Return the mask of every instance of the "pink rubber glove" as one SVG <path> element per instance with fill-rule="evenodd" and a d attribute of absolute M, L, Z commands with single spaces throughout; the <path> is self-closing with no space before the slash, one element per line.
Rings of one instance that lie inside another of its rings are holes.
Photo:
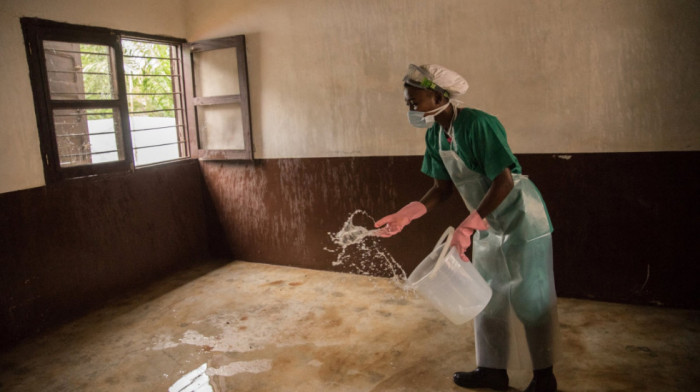
<path fill-rule="evenodd" d="M 471 237 L 475 230 L 488 230 L 488 224 L 485 219 L 481 218 L 478 212 L 474 209 L 470 214 L 455 230 L 453 236 L 450 246 L 455 246 L 459 254 L 463 261 L 470 262 L 469 258 L 464 254 L 471 244 Z"/>
<path fill-rule="evenodd" d="M 381 228 L 375 235 L 385 238 L 390 237 L 398 233 L 407 225 L 412 221 L 422 216 L 427 212 L 427 208 L 421 202 L 414 201 L 405 206 L 395 213 L 382 218 L 375 223 L 375 228 Z"/>

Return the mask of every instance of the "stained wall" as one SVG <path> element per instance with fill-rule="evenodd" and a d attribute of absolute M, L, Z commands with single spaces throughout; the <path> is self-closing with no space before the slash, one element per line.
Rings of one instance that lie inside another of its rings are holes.
<path fill-rule="evenodd" d="M 700 184 L 692 180 L 700 159 L 698 152 L 651 152 L 645 153 L 519 154 L 518 159 L 543 196 L 553 222 L 554 268 L 557 291 L 560 296 L 646 305 L 693 308 L 700 308 L 700 290 L 696 282 L 700 267 L 695 261 L 700 245 L 693 237 L 700 229 L 695 199 L 700 192 Z M 334 244 L 330 235 L 339 231 L 350 214 L 359 209 L 367 213 L 356 215 L 354 224 L 371 227 L 373 221 L 420 197 L 432 184 L 431 179 L 419 173 L 422 157 L 353 157 L 331 158 L 274 159 L 245 164 L 208 163 L 203 166 L 204 178 L 222 224 L 226 243 L 236 258 L 266 263 L 340 272 L 362 273 L 389 276 L 394 272 L 376 252 L 365 253 L 355 246 L 347 247 L 347 260 L 338 258 L 341 248 Z M 378 245 L 409 274 L 430 252 L 445 229 L 459 224 L 468 213 L 456 192 L 450 199 L 391 238 L 379 240 Z"/>
<path fill-rule="evenodd" d="M 253 137 L 258 160 L 255 164 L 202 163 L 204 176 L 234 255 L 249 260 L 330 270 L 333 257 L 322 250 L 329 244 L 328 231 L 338 230 L 349 213 L 360 208 L 378 218 L 420 198 L 432 182 L 418 172 L 424 147 L 423 131 L 408 126 L 400 81 L 409 63 L 439 63 L 457 70 L 471 83 L 463 103 L 497 115 L 506 128 L 510 145 L 543 193 L 555 225 L 555 271 L 559 294 L 583 298 L 673 306 L 697 306 L 698 291 L 689 276 L 698 275 L 692 260 L 697 247 L 687 234 L 697 232 L 698 213 L 693 201 L 698 192 L 695 173 L 700 153 L 698 74 L 693 71 L 700 58 L 699 4 L 689 1 L 446 1 L 278 1 L 258 2 L 211 0 L 202 2 L 188 1 L 188 40 L 246 33 L 252 102 Z M 386 243 L 394 257 L 410 272 L 447 226 L 457 224 L 467 213 L 455 197 L 448 204 Z M 669 271 L 691 272 L 679 277 Z"/>
<path fill-rule="evenodd" d="M 0 194 L 0 347 L 7 345 L 83 314 L 178 270 L 215 257 L 220 246 L 216 241 L 219 231 L 218 220 L 205 188 L 199 165 L 195 159 L 174 164 L 147 168 L 134 173 L 82 178 L 38 188 Z"/>
<path fill-rule="evenodd" d="M 400 83 L 409 63 L 438 63 L 458 71 L 471 85 L 463 103 L 497 115 L 505 125 L 515 153 L 635 152 L 644 151 L 697 151 L 700 147 L 698 123 L 700 78 L 694 70 L 699 62 L 700 5 L 693 1 L 632 0 L 610 1 L 605 0 L 577 1 L 442 0 L 436 1 L 389 0 L 249 1 L 207 0 L 188 1 L 187 38 L 193 40 L 236 34 L 247 34 L 255 148 L 258 158 L 418 155 L 424 151 L 422 134 L 408 126 Z"/>
<path fill-rule="evenodd" d="M 630 0 L 614 1 L 466 1 L 360 0 L 351 2 L 336 0 L 250 2 L 235 0 L 121 2 L 69 0 L 58 3 L 43 0 L 7 1 L 0 4 L 0 48 L 5 55 L 0 65 L 0 81 L 5 86 L 0 94 L 0 116 L 6 120 L 0 127 L 0 192 L 44 185 L 27 65 L 18 18 L 26 16 L 188 38 L 194 40 L 237 34 L 247 34 L 255 148 L 258 158 L 415 155 L 422 153 L 422 135 L 406 125 L 400 80 L 409 63 L 440 63 L 462 73 L 471 85 L 464 104 L 494 113 L 506 124 L 514 151 L 524 153 L 623 152 L 648 151 L 691 151 L 700 149 L 700 134 L 697 125 L 699 79 L 693 70 L 700 59 L 698 47 L 700 5 L 693 1 Z"/>
<path fill-rule="evenodd" d="M 697 290 L 687 282 L 698 273 L 692 262 L 698 248 L 688 234 L 697 232 L 698 213 L 693 203 L 698 190 L 694 181 L 700 147 L 698 83 L 700 5 L 692 1 L 631 0 L 609 1 L 410 1 L 272 0 L 261 2 L 234 0 L 83 1 L 10 0 L 0 3 L 0 119 L 0 209 L 3 227 L 3 314 L 11 339 L 29 326 L 46 326 L 69 313 L 75 314 L 198 258 L 211 256 L 216 247 L 227 257 L 327 270 L 334 256 L 323 250 L 332 231 L 355 209 L 364 209 L 377 217 L 421 196 L 431 181 L 417 173 L 423 148 L 423 133 L 407 125 L 400 80 L 409 63 L 441 63 L 465 75 L 471 86 L 463 104 L 496 114 L 506 126 L 511 146 L 546 197 L 555 225 L 555 269 L 560 293 L 579 297 L 637 303 L 697 307 Z M 247 37 L 255 163 L 188 162 L 102 179 L 83 179 L 44 188 L 37 128 L 19 18 L 24 16 L 186 38 L 191 41 L 237 34 Z M 392 253 L 409 272 L 448 224 L 457 224 L 466 211 L 455 197 L 440 210 L 408 229 L 405 236 L 386 242 Z"/>

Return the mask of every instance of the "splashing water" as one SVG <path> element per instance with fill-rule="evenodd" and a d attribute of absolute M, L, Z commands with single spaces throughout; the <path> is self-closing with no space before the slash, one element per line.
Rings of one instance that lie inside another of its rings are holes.
<path fill-rule="evenodd" d="M 352 223 L 354 216 L 360 213 L 367 215 L 365 211 L 358 210 L 351 214 L 344 224 L 341 230 L 335 234 L 329 233 L 334 243 L 344 249 L 351 245 L 360 244 L 368 237 L 375 236 L 379 229 L 368 230 L 368 229 L 362 226 L 356 226 Z"/>
<path fill-rule="evenodd" d="M 363 210 L 356 210 L 351 214 L 337 233 L 328 233 L 331 239 L 338 248 L 325 250 L 337 254 L 336 260 L 331 264 L 335 267 L 347 266 L 359 274 L 371 276 L 385 276 L 389 275 L 393 282 L 402 287 L 407 278 L 405 271 L 385 249 L 380 246 L 376 233 L 378 229 L 368 229 L 362 226 L 357 226 L 352 222 L 357 215 L 363 215 L 374 222 L 373 218 Z"/>

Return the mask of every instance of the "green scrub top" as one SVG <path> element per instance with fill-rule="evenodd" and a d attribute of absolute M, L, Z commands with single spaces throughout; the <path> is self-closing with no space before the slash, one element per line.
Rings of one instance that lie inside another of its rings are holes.
<path fill-rule="evenodd" d="M 471 170 L 487 176 L 492 181 L 506 168 L 510 168 L 512 173 L 521 173 L 521 167 L 517 159 L 509 148 L 504 127 L 496 117 L 475 109 L 467 108 L 461 108 L 454 122 L 454 136 L 458 145 L 457 152 L 459 156 Z M 426 131 L 426 150 L 423 161 L 421 171 L 430 177 L 441 180 L 450 180 L 450 177 L 443 163 L 439 153 L 439 142 L 438 137 L 442 137 L 442 150 L 450 150 L 450 145 L 440 125 L 436 123 Z"/>
<path fill-rule="evenodd" d="M 492 181 L 506 168 L 510 168 L 512 173 L 522 174 L 521 166 L 508 145 L 504 127 L 496 117 L 475 109 L 467 108 L 462 108 L 454 122 L 454 135 L 458 146 L 457 151 L 458 155 L 469 169 L 484 175 Z M 450 150 L 450 145 L 440 125 L 436 123 L 426 131 L 426 150 L 421 171 L 430 177 L 441 180 L 452 180 L 439 154 L 439 144 L 438 137 L 442 138 L 442 150 Z M 542 201 L 551 232 L 554 230 L 544 201 Z"/>

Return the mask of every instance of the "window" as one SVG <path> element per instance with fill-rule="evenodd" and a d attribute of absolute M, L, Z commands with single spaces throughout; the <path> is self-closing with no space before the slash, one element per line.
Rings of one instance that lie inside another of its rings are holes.
<path fill-rule="evenodd" d="M 247 66 L 244 36 L 238 36 L 202 41 L 187 45 L 190 53 L 191 62 L 184 63 L 192 68 L 195 88 L 189 90 L 190 113 L 190 118 L 197 118 L 197 124 L 190 124 L 198 129 L 198 133 L 194 130 L 190 133 L 199 135 L 198 146 L 200 158 L 207 160 L 252 159 L 251 127 L 247 80 Z"/>
<path fill-rule="evenodd" d="M 184 40 L 92 27 L 71 25 L 31 18 L 21 18 L 25 38 L 47 184 L 67 178 L 131 170 L 140 166 L 192 157 L 207 159 L 252 159 L 252 149 L 244 36 L 226 38 L 187 45 Z M 234 54 L 221 55 L 222 50 L 234 49 Z M 191 76 L 193 70 L 199 74 Z"/>
<path fill-rule="evenodd" d="M 177 159 L 188 155 L 186 144 L 186 131 L 184 118 L 182 66 L 179 46 L 168 43 L 127 39 L 121 39 L 122 49 L 131 137 L 135 166 L 143 165 Z"/>

